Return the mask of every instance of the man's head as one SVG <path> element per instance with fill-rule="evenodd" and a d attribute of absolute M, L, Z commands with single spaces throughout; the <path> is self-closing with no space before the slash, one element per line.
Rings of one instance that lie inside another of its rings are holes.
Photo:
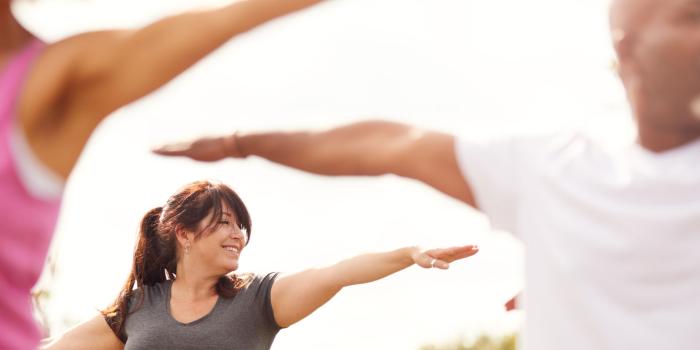
<path fill-rule="evenodd" d="M 610 19 L 615 49 L 619 60 L 619 72 L 628 94 L 632 108 L 641 127 L 651 128 L 666 132 L 700 130 L 700 0 L 612 0 Z"/>

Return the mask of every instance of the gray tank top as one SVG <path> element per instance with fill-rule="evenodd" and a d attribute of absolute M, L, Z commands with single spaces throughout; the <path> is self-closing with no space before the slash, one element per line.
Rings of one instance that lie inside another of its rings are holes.
<path fill-rule="evenodd" d="M 171 316 L 169 303 L 172 281 L 168 281 L 144 288 L 145 294 L 142 305 L 133 313 L 128 314 L 124 325 L 127 338 L 124 350 L 167 349 L 218 349 L 241 350 L 268 350 L 280 328 L 274 319 L 270 298 L 270 290 L 278 273 L 271 273 L 266 275 L 256 275 L 246 288 L 241 289 L 235 297 L 227 299 L 220 296 L 210 313 L 195 321 L 185 324 L 177 321 Z"/>

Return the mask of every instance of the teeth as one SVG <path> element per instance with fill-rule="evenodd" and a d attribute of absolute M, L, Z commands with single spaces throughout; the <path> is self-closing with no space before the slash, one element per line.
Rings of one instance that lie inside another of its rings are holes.
<path fill-rule="evenodd" d="M 228 251 L 237 253 L 238 251 L 239 250 L 234 247 L 224 247 L 224 249 Z"/>

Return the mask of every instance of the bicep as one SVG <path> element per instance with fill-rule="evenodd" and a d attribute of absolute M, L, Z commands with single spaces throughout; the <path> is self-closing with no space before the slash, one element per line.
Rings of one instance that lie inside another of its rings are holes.
<path fill-rule="evenodd" d="M 56 350 L 107 349 L 123 349 L 124 345 L 116 336 L 103 317 L 99 315 L 70 329 L 56 340 L 41 349 Z"/>
<path fill-rule="evenodd" d="M 332 276 L 327 269 L 311 269 L 296 273 L 278 277 L 272 286 L 271 295 L 271 302 L 275 319 L 278 325 L 282 327 L 287 327 L 301 320 L 312 313 L 317 309 L 327 302 L 342 289 L 339 283 L 336 283 Z"/>
<path fill-rule="evenodd" d="M 395 167 L 392 172 L 399 176 L 416 179 L 440 191 L 477 209 L 477 204 L 468 180 L 463 174 L 458 163 L 455 145 L 456 140 L 453 135 L 432 131 L 419 131 L 417 135 L 400 147 L 390 156 L 398 161 L 394 161 Z"/>

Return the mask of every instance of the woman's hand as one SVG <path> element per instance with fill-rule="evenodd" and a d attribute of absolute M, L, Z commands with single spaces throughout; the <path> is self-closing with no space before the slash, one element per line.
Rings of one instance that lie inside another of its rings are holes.
<path fill-rule="evenodd" d="M 424 250 L 417 248 L 412 252 L 411 256 L 415 264 L 416 264 L 424 268 L 431 268 L 448 269 L 451 262 L 471 256 L 478 252 L 478 247 L 474 245 L 465 246 Z"/>

